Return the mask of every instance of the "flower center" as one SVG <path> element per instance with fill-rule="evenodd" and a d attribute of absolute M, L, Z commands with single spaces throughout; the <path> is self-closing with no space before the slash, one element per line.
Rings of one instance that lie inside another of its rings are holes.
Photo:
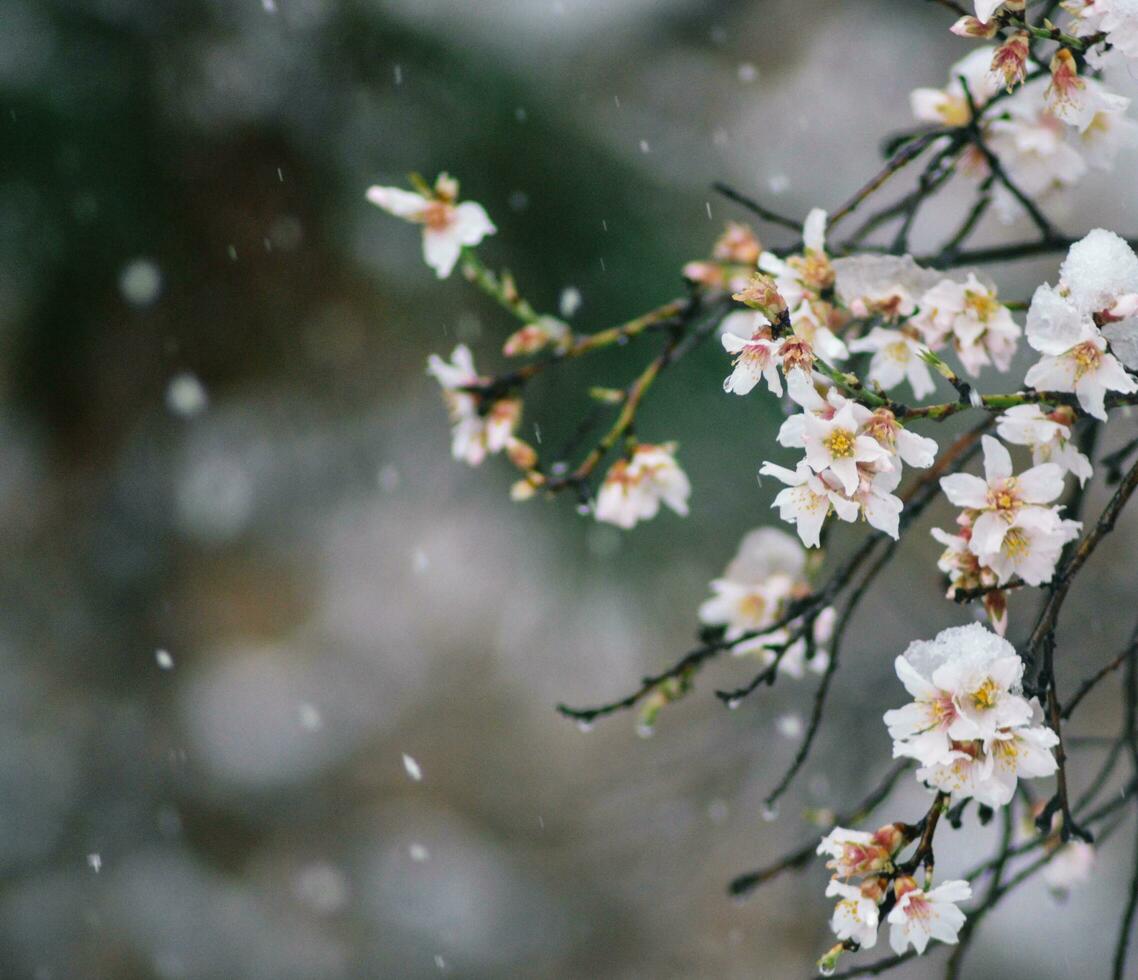
<path fill-rule="evenodd" d="M 1000 305 L 998 301 L 989 294 L 967 290 L 965 294 L 965 306 L 974 312 L 979 320 L 986 323 L 998 309 Z"/>
<path fill-rule="evenodd" d="M 897 341 L 886 346 L 884 350 L 887 355 L 896 361 L 902 363 L 907 363 L 911 357 L 911 351 L 908 344 L 902 341 Z"/>
<path fill-rule="evenodd" d="M 828 437 L 824 440 L 824 444 L 833 458 L 837 459 L 853 457 L 855 449 L 855 436 L 853 432 L 840 428 L 835 428 Z"/>
<path fill-rule="evenodd" d="M 433 201 L 428 203 L 421 213 L 421 220 L 430 230 L 441 231 L 449 227 L 453 220 L 453 206 L 443 201 Z"/>
<path fill-rule="evenodd" d="M 999 512 L 1006 518 L 1010 520 L 1011 516 L 1019 507 L 1021 503 L 1017 492 L 1014 477 L 1000 483 L 988 491 L 988 504 L 990 508 Z"/>
<path fill-rule="evenodd" d="M 1018 528 L 1012 528 L 1006 532 L 1002 543 L 1001 550 L 1009 557 L 1013 559 L 1017 558 L 1024 554 L 1029 548 L 1029 542 L 1026 535 Z"/>
<path fill-rule="evenodd" d="M 1103 354 L 1092 341 L 1086 341 L 1072 349 L 1068 355 L 1074 359 L 1076 380 L 1098 369 Z"/>
<path fill-rule="evenodd" d="M 993 679 L 989 678 L 970 695 L 974 707 L 980 710 L 989 710 L 995 706 L 1000 694 L 1000 688 Z"/>

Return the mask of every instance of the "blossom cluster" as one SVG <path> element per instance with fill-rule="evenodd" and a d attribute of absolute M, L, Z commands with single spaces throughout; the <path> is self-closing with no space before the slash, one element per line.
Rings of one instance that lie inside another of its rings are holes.
<path fill-rule="evenodd" d="M 816 672 L 824 671 L 829 660 L 825 645 L 831 637 L 835 613 L 831 606 L 822 610 L 808 623 L 800 616 L 791 616 L 792 604 L 809 596 L 811 591 L 807 573 L 807 553 L 795 538 L 778 529 L 763 527 L 750 531 L 741 541 L 737 553 L 722 575 L 709 584 L 713 595 L 699 607 L 699 619 L 704 625 L 724 628 L 724 638 L 736 655 L 758 655 L 765 666 L 777 662 L 778 669 L 792 677 L 801 678 L 806 667 Z"/>
<path fill-rule="evenodd" d="M 934 528 L 932 534 L 946 548 L 937 566 L 950 577 L 950 593 L 958 589 L 993 589 L 985 596 L 991 621 L 1001 635 L 1006 627 L 1006 605 L 997 590 L 1017 577 L 1029 586 L 1038 586 L 1051 580 L 1064 545 L 1079 535 L 1080 523 L 1062 518 L 1063 507 L 1054 503 L 1064 489 L 1063 469 L 1059 462 L 1043 462 L 1015 475 L 1009 452 L 995 437 L 983 436 L 984 478 L 961 472 L 941 478 L 940 485 L 949 501 L 963 509 L 958 516 L 955 535 Z M 1005 416 L 1000 423 L 1002 430 L 1020 432 L 1025 439 L 1043 439 L 1032 432 L 1059 424 L 1023 413 L 1018 417 Z M 1083 460 L 1077 451 L 1068 451 Z M 1060 459 L 1074 458 L 1059 454 Z"/>
<path fill-rule="evenodd" d="M 1124 115 L 1130 100 L 1109 90 L 1095 78 L 1079 76 L 1071 52 L 1061 48 L 1046 71 L 1028 59 L 1028 36 L 1020 31 L 998 47 L 980 47 L 951 67 L 945 88 L 919 88 L 910 93 L 911 110 L 918 121 L 951 128 L 968 125 L 976 112 L 984 143 L 1011 183 L 1030 199 L 1045 199 L 1079 183 L 1092 169 L 1111 170 L 1120 149 L 1138 144 L 1138 125 Z M 979 146 L 967 148 L 957 172 L 978 185 L 992 179 L 992 163 Z M 991 189 L 997 213 L 1008 222 L 1022 213 L 1022 202 L 1002 180 Z M 983 111 L 998 98 L 1001 102 L 999 112 Z M 958 33 L 969 34 L 967 26 L 958 24 Z M 1079 22 L 1085 28 L 1090 21 L 1082 17 Z M 990 36 L 981 31 L 971 36 Z"/>
<path fill-rule="evenodd" d="M 789 395 L 802 411 L 789 417 L 781 427 L 777 439 L 782 446 L 804 450 L 804 457 L 793 470 L 765 461 L 759 474 L 773 476 L 788 486 L 773 501 L 783 520 L 793 524 L 805 546 L 819 547 L 822 527 L 830 512 L 847 522 L 864 518 L 870 525 L 898 538 L 902 500 L 893 494 L 901 479 L 902 463 L 921 468 L 930 466 L 936 456 L 936 442 L 905 429 L 887 407 L 871 410 L 844 395 L 836 386 L 816 388 L 815 379 L 801 370 L 788 375 Z"/>
<path fill-rule="evenodd" d="M 915 641 L 895 662 L 896 673 L 914 700 L 901 708 L 887 712 L 883 718 L 894 742 L 894 756 L 914 758 L 921 764 L 916 778 L 958 800 L 971 798 L 988 807 L 1002 807 L 1012 801 L 1018 778 L 1048 776 L 1057 769 L 1050 749 L 1059 742 L 1053 730 L 1042 725 L 1039 704 L 1022 695 L 1023 662 L 1010 644 L 978 623 L 946 629 L 930 641 Z"/>

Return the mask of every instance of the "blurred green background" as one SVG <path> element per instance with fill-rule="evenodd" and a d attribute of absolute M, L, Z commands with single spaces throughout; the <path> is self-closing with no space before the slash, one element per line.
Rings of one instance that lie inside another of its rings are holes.
<path fill-rule="evenodd" d="M 944 81 L 946 67 L 967 50 L 932 3 L 768 0 L 5 0 L 0 26 L 0 705 L 0 976 L 52 978 L 775 977 L 807 975 L 828 937 L 821 865 L 739 906 L 726 899 L 726 880 L 816 833 L 803 812 L 857 799 L 888 763 L 881 711 L 899 702 L 889 663 L 905 643 L 968 615 L 941 600 L 934 545 L 920 532 L 859 618 L 818 750 L 773 822 L 760 819 L 760 801 L 792 757 L 812 686 L 785 681 L 729 714 L 710 695 L 714 685 L 750 677 L 751 664 L 722 664 L 643 741 L 625 716 L 584 735 L 553 713 L 554 703 L 608 700 L 691 644 L 697 606 L 745 530 L 767 521 L 774 487 L 755 484 L 758 461 L 775 457 L 773 400 L 724 397 L 725 355 L 710 343 L 668 375 L 643 411 L 644 438 L 677 440 L 694 485 L 692 518 L 665 515 L 628 536 L 580 518 L 568 501 L 509 504 L 510 468 L 496 459 L 475 472 L 449 460 L 446 418 L 424 360 L 464 340 L 488 369 L 513 324 L 456 276 L 442 284 L 420 262 L 418 232 L 364 203 L 366 186 L 450 170 L 500 227 L 481 255 L 514 271 L 527 298 L 551 312 L 567 286 L 584 296 L 574 326 L 599 330 L 679 294 L 682 262 L 705 254 L 725 220 L 742 216 L 708 189 L 721 178 L 793 215 L 838 203 L 876 167 L 880 136 L 908 123 L 907 90 Z M 1046 920 L 1054 944 L 1035 944 L 1042 889 L 1018 895 L 985 924 L 969 975 L 1069 977 L 1122 888 L 1103 859 L 1103 880 Z M 572 430 L 583 384 L 624 384 L 647 354 L 635 347 L 578 367 L 528 395 L 526 420 L 553 440 Z M 1100 613 L 1133 598 L 1132 551 L 1117 534 L 1105 550 L 1078 635 L 1092 664 L 1130 627 Z M 1138 230 L 1132 155 L 1112 179 L 1089 184 L 1056 216 L 1075 232 L 1098 222 Z M 1048 259 L 999 272 L 1004 296 L 1026 296 L 1056 265 Z M 938 869 L 962 870 L 974 846 L 960 841 L 938 853 Z M 914 818 L 925 797 L 912 785 L 888 817 Z M 1113 709 L 1104 696 L 1083 733 L 1110 730 Z M 949 191 L 916 241 L 963 197 Z M 421 764 L 422 782 L 407 777 L 403 752 Z M 985 227 L 980 238 L 1024 233 Z M 839 551 L 863 531 L 838 534 Z"/>

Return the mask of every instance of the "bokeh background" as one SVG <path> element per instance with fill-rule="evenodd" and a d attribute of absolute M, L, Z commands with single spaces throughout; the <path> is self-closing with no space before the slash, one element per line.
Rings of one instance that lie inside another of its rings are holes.
<path fill-rule="evenodd" d="M 856 800 L 886 767 L 889 745 L 879 714 L 902 698 L 889 663 L 905 643 L 970 615 L 942 600 L 933 543 L 919 530 L 856 622 L 817 753 L 772 821 L 759 804 L 793 755 L 813 684 L 785 682 L 727 713 L 710 690 L 750 676 L 750 663 L 717 664 L 645 741 L 624 716 L 584 734 L 552 712 L 554 703 L 608 700 L 691 643 L 696 608 L 745 530 L 767 521 L 774 487 L 755 484 L 757 462 L 773 453 L 774 405 L 722 396 L 723 353 L 709 344 L 659 384 L 642 416 L 645 437 L 677 439 L 695 487 L 689 520 L 667 514 L 630 535 L 589 522 L 566 501 L 510 504 L 505 463 L 471 471 L 449 459 L 446 420 L 424 358 L 465 340 L 489 368 L 512 324 L 457 277 L 440 285 L 420 262 L 418 233 L 364 203 L 366 186 L 449 169 L 500 226 L 482 255 L 513 270 L 534 304 L 553 311 L 567 286 L 583 296 L 575 327 L 600 329 L 677 295 L 682 262 L 703 255 L 734 208 L 708 190 L 720 178 L 793 214 L 838 203 L 876 167 L 880 135 L 908 123 L 907 90 L 942 80 L 968 46 L 948 33 L 947 12 L 917 0 L 6 0 L 0 25 L 0 976 L 21 978 L 692 977 L 805 977 L 828 942 L 823 867 L 779 881 L 745 905 L 727 900 L 725 881 L 815 834 L 806 810 Z M 1129 860 L 1121 835 L 1104 848 L 1098 880 L 1059 907 L 1039 884 L 1023 889 L 984 925 L 966 975 L 1064 977 L 1104 971 Z M 1073 598 L 1061 666 L 1070 685 L 1119 646 L 1134 595 L 1133 522 L 1123 522 Z M 1133 154 L 1052 211 L 1068 229 L 1138 230 Z M 571 432 L 580 384 L 624 382 L 643 353 L 630 349 L 533 390 L 526 415 L 552 441 Z M 1023 298 L 1056 267 L 1048 259 L 997 271 L 1004 296 Z M 987 836 L 946 835 L 937 871 L 963 870 Z M 1113 732 L 1116 710 L 1108 693 L 1090 700 L 1078 733 Z M 888 818 L 915 818 L 928 798 L 915 785 L 901 790 Z M 939 974 L 941 956 L 901 971 L 911 977 Z M 946 193 L 916 241 L 961 198 Z M 1030 611 L 1016 598 L 1012 634 L 1022 633 Z M 1076 786 L 1094 753 L 1076 754 Z M 839 553 L 864 532 L 842 529 Z M 1027 231 L 984 227 L 980 239 Z"/>

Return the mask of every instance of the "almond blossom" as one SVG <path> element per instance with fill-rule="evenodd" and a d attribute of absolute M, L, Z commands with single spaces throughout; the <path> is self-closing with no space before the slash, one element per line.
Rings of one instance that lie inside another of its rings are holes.
<path fill-rule="evenodd" d="M 1083 132 L 1090 126 L 1097 116 L 1124 113 L 1131 103 L 1129 98 L 1111 92 L 1097 80 L 1080 78 L 1074 56 L 1064 47 L 1055 54 L 1051 64 L 1051 81 L 1045 92 L 1048 111 L 1057 118 Z"/>
<path fill-rule="evenodd" d="M 778 369 L 783 341 L 773 339 L 770 322 L 762 313 L 750 311 L 737 311 L 726 316 L 721 326 L 721 340 L 727 352 L 736 355 L 732 373 L 724 380 L 724 390 L 740 395 L 747 395 L 761 380 L 765 380 L 769 390 L 778 397 L 783 393 L 782 381 Z"/>
<path fill-rule="evenodd" d="M 432 190 L 424 186 L 417 191 L 374 185 L 366 192 L 367 200 L 393 215 L 423 226 L 423 253 L 425 262 L 434 269 L 439 279 L 449 277 L 464 247 L 475 246 L 485 237 L 496 232 L 496 228 L 481 205 L 474 202 L 457 203 L 459 186 L 457 181 L 444 173 L 439 175 Z"/>
<path fill-rule="evenodd" d="M 924 293 L 920 300 L 920 313 L 911 321 L 931 349 L 938 350 L 947 344 L 951 344 L 968 374 L 976 377 L 984 365 L 993 364 L 1001 371 L 1008 371 L 1022 332 L 1007 307 L 998 301 L 995 290 L 982 283 L 974 273 L 969 272 L 966 281 L 960 282 L 946 278 Z"/>
<path fill-rule="evenodd" d="M 975 623 L 965 626 L 945 629 L 932 641 L 915 641 L 895 662 L 895 671 L 914 701 L 904 707 L 884 713 L 884 721 L 894 742 L 894 756 L 909 756 L 929 765 L 953 760 L 956 742 L 993 738 L 1000 729 L 1025 723 L 1031 716 L 1030 704 L 1018 693 L 1024 666 L 1011 644 Z"/>
<path fill-rule="evenodd" d="M 841 494 L 840 487 L 832 487 L 816 474 L 806 461 L 801 460 L 794 471 L 767 461 L 762 464 L 759 474 L 772 476 L 787 485 L 777 496 L 771 506 L 778 508 L 782 520 L 794 525 L 804 545 L 811 548 L 819 547 L 822 526 L 832 509 L 843 521 L 856 521 L 860 511 L 859 505 Z"/>
<path fill-rule="evenodd" d="M 927 365 L 921 355 L 925 348 L 918 338 L 903 330 L 896 330 L 875 326 L 866 336 L 851 341 L 849 345 L 851 352 L 873 352 L 867 375 L 868 379 L 889 391 L 904 381 L 908 382 L 915 398 L 920 399 L 935 391 L 935 385 Z"/>
<path fill-rule="evenodd" d="M 481 387 L 490 380 L 478 375 L 474 367 L 472 353 L 466 345 L 458 344 L 452 353 L 449 363 L 433 353 L 428 360 L 428 372 L 440 383 L 452 423 L 452 456 L 472 466 L 480 465 L 488 454 L 496 454 L 506 448 L 521 418 L 522 401 L 515 397 L 500 398 L 486 405 L 481 395 L 464 389 Z"/>
<path fill-rule="evenodd" d="M 895 953 L 902 954 L 911 944 L 918 954 L 923 954 L 930 940 L 934 939 L 947 944 L 955 944 L 966 917 L 956 904 L 972 897 L 971 885 L 962 880 L 947 881 L 927 891 L 919 887 L 911 876 L 894 880 L 893 888 L 898 900 L 887 917 L 890 927 L 890 944 Z"/>
<path fill-rule="evenodd" d="M 595 516 L 598 521 L 610 523 L 627 530 L 635 526 L 639 521 L 651 519 L 657 515 L 661 502 L 681 516 L 687 516 L 691 486 L 687 476 L 676 462 L 674 455 L 676 447 L 674 443 L 655 445 L 640 443 L 634 449 L 630 459 L 621 459 L 612 464 L 596 497 Z"/>
<path fill-rule="evenodd" d="M 967 56 L 951 66 L 948 75 L 949 81 L 944 89 L 926 88 L 915 89 L 910 95 L 910 104 L 913 114 L 918 121 L 944 126 L 960 126 L 967 125 L 971 117 L 968 97 L 960 81 L 963 76 L 966 81 L 974 103 L 979 108 L 984 106 L 999 89 L 999 82 L 990 70 L 995 48 L 986 46 L 975 49 Z M 989 18 L 977 17 L 983 22 Z"/>
<path fill-rule="evenodd" d="M 1072 443 L 1073 410 L 1066 406 L 1059 406 L 1054 411 L 1046 412 L 1037 403 L 1010 407 L 997 420 L 997 433 L 1005 442 L 1030 447 L 1034 464 L 1055 463 L 1062 470 L 1076 475 L 1081 485 L 1094 474 L 1091 463 Z"/>
<path fill-rule="evenodd" d="M 830 472 L 834 475 L 847 495 L 852 494 L 858 489 L 861 479 L 858 464 L 884 464 L 884 468 L 891 469 L 890 453 L 870 436 L 858 434 L 865 417 L 858 420 L 853 403 L 847 403 L 828 418 L 812 413 L 805 413 L 802 434 L 807 462 L 816 473 Z"/>
<path fill-rule="evenodd" d="M 868 895 L 862 887 L 843 883 L 836 879 L 831 879 L 825 893 L 827 897 L 840 897 L 830 920 L 831 928 L 838 939 L 856 942 L 861 949 L 870 949 L 876 945 L 879 922 L 878 900 L 871 884 Z"/>
<path fill-rule="evenodd" d="M 821 839 L 815 852 L 820 855 L 827 854 L 832 859 L 826 862 L 826 867 L 832 870 L 834 879 L 846 879 L 856 875 L 865 875 L 892 870 L 892 857 L 903 841 L 895 825 L 889 824 L 872 833 L 837 827 Z"/>
<path fill-rule="evenodd" d="M 1046 504 L 1057 498 L 1063 491 L 1062 471 L 1056 463 L 1043 463 L 1014 476 L 1010 454 L 996 439 L 986 435 L 982 438 L 985 478 L 963 473 L 951 474 L 941 479 L 941 487 L 952 504 L 978 513 L 972 522 L 971 548 L 981 558 L 998 551 L 1017 514 L 1025 506 Z"/>
<path fill-rule="evenodd" d="M 763 527 L 750 532 L 742 540 L 738 552 L 721 577 L 709 583 L 714 595 L 699 607 L 699 620 L 707 625 L 724 625 L 726 641 L 734 641 L 749 632 L 759 631 L 781 619 L 791 599 L 808 594 L 809 587 L 805 577 L 806 554 L 799 542 L 780 529 Z"/>

